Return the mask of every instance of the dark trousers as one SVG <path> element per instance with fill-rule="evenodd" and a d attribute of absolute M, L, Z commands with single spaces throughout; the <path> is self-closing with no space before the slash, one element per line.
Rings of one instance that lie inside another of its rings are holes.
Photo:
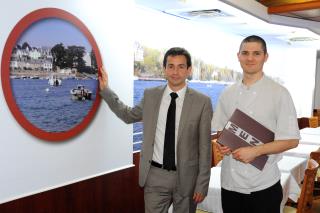
<path fill-rule="evenodd" d="M 244 194 L 232 191 L 227 190 L 222 188 L 221 193 L 223 213 L 227 213 L 236 213 L 234 212 L 241 213 L 280 213 L 280 206 L 283 196 L 282 187 L 279 180 L 277 183 L 270 187 L 266 189 L 259 191 L 253 192 L 250 194 Z"/>

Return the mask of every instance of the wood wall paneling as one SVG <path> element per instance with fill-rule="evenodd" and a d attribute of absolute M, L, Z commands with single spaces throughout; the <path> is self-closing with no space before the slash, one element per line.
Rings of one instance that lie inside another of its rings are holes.
<path fill-rule="evenodd" d="M 44 192 L 5 203 L 0 205 L 0 212 L 5 213 L 75 213 L 144 213 L 143 189 L 138 186 L 139 153 L 134 153 L 133 157 L 134 167 L 115 172 L 90 179 L 79 182 L 55 189 Z"/>

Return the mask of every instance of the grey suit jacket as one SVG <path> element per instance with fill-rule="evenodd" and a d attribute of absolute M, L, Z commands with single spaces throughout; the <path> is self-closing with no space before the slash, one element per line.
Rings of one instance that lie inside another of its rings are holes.
<path fill-rule="evenodd" d="M 211 164 L 211 143 L 210 139 L 211 129 L 212 107 L 210 98 L 188 87 L 184 99 L 179 126 L 177 142 L 177 163 L 178 185 L 179 193 L 183 196 L 192 196 L 194 192 L 199 192 L 206 196 L 207 194 L 210 176 Z M 137 122 L 142 120 L 144 128 L 143 132 L 144 138 L 140 155 L 139 184 L 142 188 L 146 181 L 147 176 L 150 169 L 150 165 L 153 154 L 153 148 L 157 122 L 160 105 L 165 86 L 161 86 L 145 90 L 143 98 L 139 104 L 131 108 L 121 102 L 116 94 L 108 87 L 99 93 L 107 103 L 112 111 L 121 119 L 127 123 Z"/>

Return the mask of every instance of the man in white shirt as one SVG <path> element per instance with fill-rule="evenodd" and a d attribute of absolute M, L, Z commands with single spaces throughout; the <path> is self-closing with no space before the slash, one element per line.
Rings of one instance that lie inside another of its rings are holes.
<path fill-rule="evenodd" d="M 297 146 L 300 138 L 295 108 L 291 97 L 288 90 L 263 74 L 263 65 L 267 61 L 268 57 L 267 49 L 265 41 L 260 37 L 254 35 L 246 38 L 242 41 L 238 54 L 238 59 L 243 70 L 243 77 L 242 81 L 234 84 L 224 90 L 219 99 L 213 118 L 213 128 L 219 131 L 221 131 L 236 108 L 244 112 L 275 133 L 274 141 L 261 145 L 249 147 L 243 147 L 235 150 L 231 150 L 225 146 L 219 146 L 219 150 L 224 156 L 221 173 L 222 199 L 222 205 L 224 213 L 279 213 L 282 199 L 282 188 L 280 184 L 280 173 L 277 163 L 281 158 L 281 153 Z M 257 157 L 264 154 L 269 156 L 267 163 L 262 171 L 258 170 L 249 163 Z"/>

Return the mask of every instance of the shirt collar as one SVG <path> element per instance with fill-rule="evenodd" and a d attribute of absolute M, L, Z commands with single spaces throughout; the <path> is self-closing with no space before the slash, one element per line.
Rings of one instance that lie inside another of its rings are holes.
<path fill-rule="evenodd" d="M 184 87 L 177 91 L 176 92 L 178 95 L 178 99 L 182 98 L 181 99 L 183 100 L 187 89 L 187 85 L 184 86 Z M 164 92 L 164 96 L 169 96 L 171 99 L 170 94 L 171 93 L 175 91 L 171 90 L 171 88 L 167 85 Z"/>
<path fill-rule="evenodd" d="M 266 79 L 264 72 L 263 75 L 261 79 L 260 79 L 250 86 L 247 86 L 243 84 L 242 79 L 239 83 L 241 88 L 244 89 L 257 89 L 259 86 L 260 85 L 265 81 L 265 77 Z"/>

